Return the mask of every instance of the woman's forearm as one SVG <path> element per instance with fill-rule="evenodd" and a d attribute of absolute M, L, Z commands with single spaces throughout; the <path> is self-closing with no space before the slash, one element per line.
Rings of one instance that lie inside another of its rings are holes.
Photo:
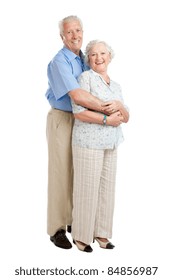
<path fill-rule="evenodd" d="M 90 123 L 103 124 L 103 119 L 104 115 L 100 113 L 94 112 L 89 110 L 85 110 L 85 111 L 75 114 L 74 115 L 75 118 L 81 121 Z"/>
<path fill-rule="evenodd" d="M 87 110 L 84 111 L 73 115 L 75 118 L 81 121 L 85 122 L 98 124 L 112 126 L 116 127 L 120 125 L 124 120 L 124 119 L 121 113 L 119 112 L 117 112 L 109 116 L 107 116 L 103 114 Z"/>

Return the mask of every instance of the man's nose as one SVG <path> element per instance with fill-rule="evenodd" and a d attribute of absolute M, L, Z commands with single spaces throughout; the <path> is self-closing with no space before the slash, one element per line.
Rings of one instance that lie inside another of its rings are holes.
<path fill-rule="evenodd" d="M 78 36 L 77 32 L 75 31 L 73 31 L 72 36 L 73 34 L 73 38 L 77 38 Z"/>

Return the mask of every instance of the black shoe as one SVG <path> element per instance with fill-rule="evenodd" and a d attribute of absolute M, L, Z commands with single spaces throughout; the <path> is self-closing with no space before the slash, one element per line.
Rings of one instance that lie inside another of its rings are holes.
<path fill-rule="evenodd" d="M 67 225 L 67 232 L 71 233 L 72 228 L 71 225 Z"/>
<path fill-rule="evenodd" d="M 88 252 L 88 253 L 93 251 L 92 247 L 89 245 L 83 243 L 83 245 L 81 242 L 74 240 L 73 241 L 73 242 L 77 247 L 80 251 Z"/>
<path fill-rule="evenodd" d="M 108 249 L 113 249 L 115 247 L 109 240 L 106 242 L 101 241 L 99 238 L 95 238 L 96 240 L 99 244 L 101 248 Z"/>
<path fill-rule="evenodd" d="M 72 248 L 72 246 L 70 242 L 66 236 L 66 234 L 65 230 L 61 229 L 62 230 L 57 231 L 55 235 L 50 237 L 50 239 L 54 244 L 56 246 L 64 249 L 68 249 Z"/>

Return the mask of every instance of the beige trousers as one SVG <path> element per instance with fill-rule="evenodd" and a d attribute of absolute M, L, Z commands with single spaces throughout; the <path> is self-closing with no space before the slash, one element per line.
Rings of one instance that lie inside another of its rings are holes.
<path fill-rule="evenodd" d="M 72 219 L 72 191 L 73 177 L 72 156 L 71 141 L 71 137 L 73 122 L 73 117 L 72 113 L 62 111 L 54 109 L 51 109 L 48 114 L 47 119 L 47 128 L 46 128 L 48 147 L 48 198 L 47 221 L 47 231 L 50 236 L 54 235 L 58 229 L 66 229 L 66 225 L 71 225 Z"/>
<path fill-rule="evenodd" d="M 108 150 L 90 149 L 73 146 L 74 181 L 73 188 L 73 212 L 72 233 L 73 239 L 89 244 L 91 243 L 94 237 L 112 238 L 113 217 L 114 209 L 115 187 L 117 153 L 116 149 L 112 150 Z"/>

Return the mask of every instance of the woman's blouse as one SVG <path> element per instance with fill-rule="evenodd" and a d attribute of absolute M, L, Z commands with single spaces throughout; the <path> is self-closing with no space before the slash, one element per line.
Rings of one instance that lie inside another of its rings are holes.
<path fill-rule="evenodd" d="M 121 126 L 116 127 L 104 125 L 85 122 L 75 119 L 73 130 L 72 139 L 72 145 L 75 145 L 86 148 L 101 149 L 112 149 L 116 147 L 124 140 Z M 111 80 L 109 86 L 100 75 L 91 69 L 88 71 L 86 71 L 81 74 L 78 80 L 79 80 L 80 87 L 103 101 L 119 100 L 124 104 L 122 95 L 120 85 L 115 82 Z M 76 105 L 72 100 L 72 107 L 73 113 L 79 113 L 88 109 L 78 105 Z"/>

